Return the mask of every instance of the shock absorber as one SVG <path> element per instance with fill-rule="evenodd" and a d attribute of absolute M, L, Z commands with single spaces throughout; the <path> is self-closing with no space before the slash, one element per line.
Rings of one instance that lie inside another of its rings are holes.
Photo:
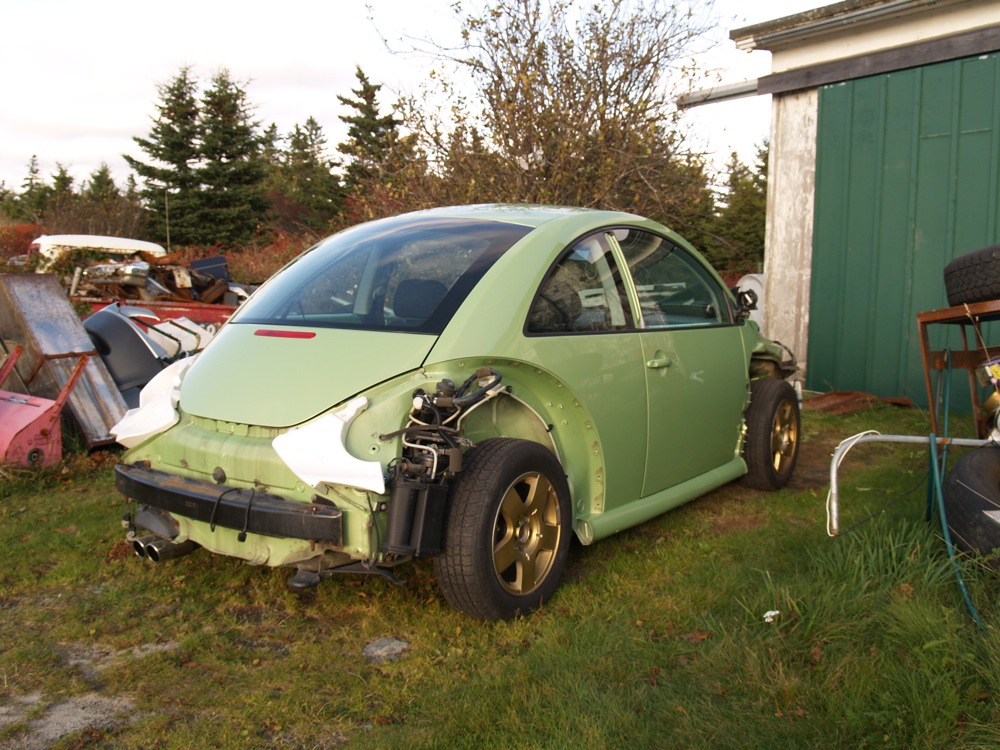
<path fill-rule="evenodd" d="M 428 467 L 410 463 L 405 457 L 396 464 L 389 483 L 391 488 L 387 521 L 387 534 L 382 548 L 383 552 L 395 555 L 416 556 L 435 554 L 442 550 L 443 528 L 448 496 L 448 485 L 443 479 L 429 480 Z"/>

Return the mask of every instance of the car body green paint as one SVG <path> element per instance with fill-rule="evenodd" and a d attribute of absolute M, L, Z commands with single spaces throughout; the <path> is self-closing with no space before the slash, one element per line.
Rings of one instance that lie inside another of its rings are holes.
<path fill-rule="evenodd" d="M 219 420 L 285 428 L 302 423 L 380 382 L 421 366 L 434 342 L 432 336 L 385 332 L 327 329 L 316 329 L 314 338 L 303 339 L 256 335 L 265 326 L 251 325 L 226 325 L 218 333 L 219 343 L 199 356 L 186 375 L 180 406 L 186 411 Z M 287 327 L 269 326 L 268 330 L 275 329 L 294 330 Z M 393 352 L 391 359 L 384 356 L 386 349 Z"/>
<path fill-rule="evenodd" d="M 439 334 L 240 322 L 240 316 L 227 324 L 187 374 L 180 391 L 180 423 L 131 449 L 122 460 L 225 487 L 254 488 L 298 502 L 322 501 L 343 511 L 343 544 L 326 545 L 307 540 L 248 534 L 175 515 L 180 530 L 174 541 L 192 540 L 213 551 L 257 564 L 294 566 L 307 561 L 329 569 L 355 560 L 390 566 L 399 562 L 379 548 L 386 535 L 386 495 L 342 485 L 307 486 L 278 456 L 271 443 L 277 435 L 341 408 L 351 398 L 363 394 L 368 403 L 346 430 L 345 448 L 356 459 L 377 462 L 386 476 L 405 451 L 402 436 L 418 388 L 431 393 L 444 378 L 458 383 L 487 367 L 502 373 L 504 389 L 465 416 L 461 434 L 472 444 L 493 437 L 511 437 L 543 443 L 554 452 L 567 473 L 573 504 L 573 528 L 581 541 L 587 544 L 650 518 L 744 474 L 742 417 L 755 357 L 780 361 L 780 350 L 760 337 L 754 325 L 738 317 L 715 328 L 592 332 L 585 335 L 526 335 L 525 325 L 540 282 L 565 249 L 583 237 L 618 227 L 636 228 L 666 238 L 687 252 L 725 295 L 723 281 L 684 240 L 655 222 L 616 212 L 507 206 L 488 206 L 438 210 L 411 215 L 500 222 L 534 228 L 499 256 L 469 291 Z M 701 405 L 697 425 L 682 419 L 686 404 L 670 402 L 672 392 Z M 624 283 L 628 299 L 637 308 L 638 289 L 626 273 Z M 309 331 L 304 338 L 258 335 L 262 331 Z M 678 474 L 663 467 L 694 467 Z M 661 355 L 668 365 L 651 365 Z"/>

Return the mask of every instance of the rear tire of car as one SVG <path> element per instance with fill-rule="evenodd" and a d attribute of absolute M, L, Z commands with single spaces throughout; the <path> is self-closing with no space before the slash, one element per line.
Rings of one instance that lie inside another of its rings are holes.
<path fill-rule="evenodd" d="M 443 552 L 434 558 L 439 589 L 452 607 L 474 618 L 485 620 L 507 619 L 533 611 L 548 601 L 557 587 L 568 555 L 572 511 L 568 484 L 561 465 L 550 450 L 540 444 L 524 440 L 500 438 L 485 440 L 463 457 L 463 471 L 456 476 L 451 489 Z"/>
<path fill-rule="evenodd" d="M 769 378 L 752 381 L 750 403 L 746 413 L 747 432 L 743 455 L 748 470 L 743 482 L 753 488 L 764 490 L 776 490 L 786 486 L 794 471 L 797 460 L 800 437 L 800 410 L 796 392 L 787 381 Z"/>
<path fill-rule="evenodd" d="M 1000 299 L 1000 243 L 972 251 L 959 256 L 946 265 L 944 269 L 944 280 L 949 306 L 953 306 Z"/>

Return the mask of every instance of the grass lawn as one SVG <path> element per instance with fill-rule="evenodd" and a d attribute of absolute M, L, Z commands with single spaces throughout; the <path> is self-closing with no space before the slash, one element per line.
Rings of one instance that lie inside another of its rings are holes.
<path fill-rule="evenodd" d="M 337 577 L 301 594 L 286 588 L 289 571 L 256 568 L 202 551 L 155 566 L 133 556 L 119 522 L 126 507 L 112 486 L 113 452 L 73 455 L 58 469 L 39 474 L 13 469 L 0 482 L 0 748 L 635 748 L 994 748 L 1000 745 L 1000 613 L 997 575 L 975 561 L 962 565 L 984 628 L 975 626 L 953 577 L 936 520 L 925 523 L 927 454 L 925 446 L 874 444 L 857 447 L 840 468 L 842 536 L 828 538 L 824 510 L 831 452 L 841 440 L 864 429 L 921 436 L 930 430 L 925 412 L 879 406 L 844 417 L 805 412 L 803 456 L 790 488 L 770 495 L 733 484 L 630 531 L 587 547 L 574 545 L 563 585 L 549 604 L 531 617 L 486 625 L 452 612 L 438 595 L 429 560 L 406 567 L 402 588 L 377 577 Z M 398 658 L 376 662 L 365 655 L 366 647 L 384 637 L 401 641 Z M 971 433 L 953 423 L 953 435 Z"/>

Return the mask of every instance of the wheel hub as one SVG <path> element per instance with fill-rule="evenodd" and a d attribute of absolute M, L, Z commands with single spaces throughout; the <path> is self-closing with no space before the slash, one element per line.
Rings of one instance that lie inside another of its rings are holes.
<path fill-rule="evenodd" d="M 524 516 L 518 521 L 516 534 L 519 546 L 522 550 L 532 537 L 531 518 L 528 516 Z"/>
<path fill-rule="evenodd" d="M 775 470 L 780 473 L 784 471 L 794 454 L 797 440 L 797 433 L 794 410 L 791 404 L 783 403 L 775 414 L 773 426 L 771 443 L 773 464 Z"/>
<path fill-rule="evenodd" d="M 511 594 L 522 595 L 529 593 L 542 584 L 552 568 L 562 531 L 560 526 L 558 495 L 548 479 L 540 474 L 525 474 L 511 485 L 499 507 L 496 520 L 493 555 L 494 570 L 503 588 Z"/>

